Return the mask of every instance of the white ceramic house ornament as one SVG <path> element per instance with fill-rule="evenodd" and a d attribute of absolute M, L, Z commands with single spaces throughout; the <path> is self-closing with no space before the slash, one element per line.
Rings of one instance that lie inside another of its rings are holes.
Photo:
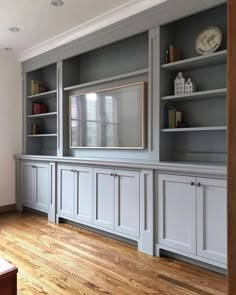
<path fill-rule="evenodd" d="M 196 91 L 196 87 L 194 83 L 192 82 L 190 78 L 189 78 L 185 84 L 185 94 L 190 94 Z"/>
<path fill-rule="evenodd" d="M 179 72 L 177 77 L 175 78 L 174 83 L 175 95 L 181 95 L 185 93 L 185 80 L 182 73 L 180 72 Z"/>

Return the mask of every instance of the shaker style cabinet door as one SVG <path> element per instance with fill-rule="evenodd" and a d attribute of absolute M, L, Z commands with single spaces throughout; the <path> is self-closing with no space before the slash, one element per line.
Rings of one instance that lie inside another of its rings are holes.
<path fill-rule="evenodd" d="M 226 181 L 217 179 L 197 178 L 198 183 L 197 192 L 197 255 L 206 258 L 220 262 L 226 264 L 227 262 L 227 208 Z"/>
<path fill-rule="evenodd" d="M 140 205 L 139 203 L 140 199 L 139 182 L 139 172 L 135 171 L 115 170 L 115 231 L 137 237 L 139 237 L 139 221 L 140 217 L 139 210 Z"/>
<path fill-rule="evenodd" d="M 194 177 L 173 175 L 158 174 L 158 243 L 175 249 L 187 252 L 192 254 L 196 254 L 196 185 L 195 187 L 196 178 Z"/>
<path fill-rule="evenodd" d="M 114 230 L 114 174 L 114 170 L 110 169 L 94 168 L 93 171 L 93 224 L 106 228 Z"/>
<path fill-rule="evenodd" d="M 66 217 L 74 217 L 75 201 L 75 172 L 76 174 L 75 169 L 73 166 L 67 165 L 58 165 L 58 172 L 57 176 L 58 186 L 58 213 Z"/>
<path fill-rule="evenodd" d="M 76 166 L 75 169 L 76 169 L 75 174 L 76 180 L 75 201 L 75 218 L 81 221 L 92 223 L 92 168 L 86 167 L 82 167 Z"/>
<path fill-rule="evenodd" d="M 34 163 L 32 162 L 21 162 L 21 172 L 20 170 L 21 178 L 21 197 L 22 205 L 27 207 L 34 208 L 35 204 L 35 183 L 36 171 L 36 167 Z"/>
<path fill-rule="evenodd" d="M 47 213 L 48 212 L 49 202 L 49 168 L 48 164 L 38 163 L 37 162 L 36 168 L 35 187 L 35 208 L 39 210 Z"/>

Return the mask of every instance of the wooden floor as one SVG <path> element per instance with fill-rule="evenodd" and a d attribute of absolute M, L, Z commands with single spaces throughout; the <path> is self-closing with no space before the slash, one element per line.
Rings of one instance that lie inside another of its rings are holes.
<path fill-rule="evenodd" d="M 133 246 L 120 242 L 64 224 L 57 225 L 48 222 L 46 218 L 32 213 L 13 213 L 0 215 L 0 256 L 15 264 L 19 268 L 18 279 L 18 295 L 44 295 L 48 294 L 52 295 L 107 294 L 130 295 L 157 294 L 184 295 L 189 294 L 193 295 L 226 294 L 226 277 L 182 262 L 171 259 L 151 257 L 141 253 Z"/>

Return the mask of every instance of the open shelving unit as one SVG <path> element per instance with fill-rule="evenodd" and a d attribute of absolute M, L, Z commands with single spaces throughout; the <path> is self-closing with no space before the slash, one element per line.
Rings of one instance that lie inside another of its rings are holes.
<path fill-rule="evenodd" d="M 180 128 L 171 128 L 161 129 L 161 132 L 189 132 L 206 131 L 212 131 L 227 130 L 227 127 L 225 126 L 216 126 L 212 127 L 196 127 Z"/>
<path fill-rule="evenodd" d="M 161 68 L 166 70 L 173 71 L 173 70 L 178 71 L 183 71 L 206 67 L 213 66 L 221 64 L 225 64 L 227 59 L 227 50 L 224 50 L 217 52 L 209 54 L 210 55 L 205 55 L 189 58 L 174 62 L 162 65 Z"/>
<path fill-rule="evenodd" d="M 50 112 L 46 113 L 33 115 L 28 115 L 27 118 L 31 119 L 38 118 L 49 117 L 53 116 L 57 116 L 57 112 Z"/>
<path fill-rule="evenodd" d="M 160 61 L 160 161 L 192 163 L 202 163 L 210 165 L 219 164 L 226 165 L 226 134 L 227 130 L 226 121 L 226 99 L 227 93 L 226 84 L 227 40 L 227 33 L 226 4 L 211 9 L 188 17 L 166 25 L 162 26 L 160 32 L 160 45 L 161 43 Z M 219 27 L 223 35 L 223 41 L 218 51 L 213 53 L 200 56 L 195 53 L 194 42 L 199 32 L 209 26 L 215 26 Z M 190 77 L 197 87 L 196 91 L 190 94 L 174 95 L 174 80 L 179 72 L 182 72 L 186 80 Z M 183 120 L 188 127 L 180 128 L 166 128 L 166 118 L 163 112 L 170 107 L 181 111 L 183 116 Z M 169 45 L 173 45 L 180 49 L 181 53 L 181 60 L 165 64 L 165 52 Z"/>
<path fill-rule="evenodd" d="M 57 153 L 57 104 L 58 97 L 57 96 L 57 64 L 53 64 L 28 73 L 27 74 L 27 82 L 26 89 L 27 87 L 26 100 L 26 150 L 27 154 L 48 155 L 56 155 Z M 35 94 L 32 95 L 31 82 L 33 80 L 37 80 L 42 81 L 45 87 L 45 91 L 41 93 Z M 45 104 L 47 111 L 43 113 L 34 114 L 33 109 L 33 104 L 36 103 Z M 33 135 L 33 125 L 37 126 L 37 133 Z"/>
<path fill-rule="evenodd" d="M 33 138 L 31 137 L 54 137 L 58 135 L 56 134 L 39 134 L 31 135 L 32 134 L 26 136 Z"/>
<path fill-rule="evenodd" d="M 225 88 L 221 88 L 223 89 L 217 89 L 202 91 L 194 92 L 190 94 L 176 95 L 165 96 L 160 99 L 163 101 L 181 101 L 198 100 L 211 99 L 226 97 L 227 93 L 227 89 Z"/>
<path fill-rule="evenodd" d="M 57 90 L 52 90 L 50 91 L 46 91 L 38 94 L 32 95 L 27 96 L 27 99 L 42 99 L 40 98 L 45 99 L 50 97 L 54 97 L 57 92 Z"/>
<path fill-rule="evenodd" d="M 89 156 L 94 155 L 104 157 L 104 153 L 112 155 L 115 152 L 108 149 L 105 151 L 101 149 L 94 149 L 94 150 L 70 148 L 68 132 L 69 132 L 69 101 L 68 97 L 71 95 L 79 94 L 117 87 L 143 81 L 148 83 L 149 69 L 149 37 L 148 32 L 142 33 L 90 51 L 70 58 L 63 61 L 63 88 L 64 92 L 63 105 L 64 112 L 63 125 L 62 129 L 65 130 L 64 136 L 63 153 L 66 156 Z M 121 153 L 127 156 L 127 151 L 123 150 L 115 153 Z M 138 154 L 145 153 L 146 151 L 141 150 L 139 151 L 134 151 Z"/>
<path fill-rule="evenodd" d="M 78 90 L 81 89 L 88 87 L 94 86 L 111 82 L 116 81 L 124 80 L 130 78 L 137 77 L 143 75 L 148 74 L 148 68 L 145 68 L 145 69 L 128 73 L 111 77 L 94 81 L 86 83 L 84 83 L 64 88 L 64 91 L 68 91 L 76 89 Z"/>

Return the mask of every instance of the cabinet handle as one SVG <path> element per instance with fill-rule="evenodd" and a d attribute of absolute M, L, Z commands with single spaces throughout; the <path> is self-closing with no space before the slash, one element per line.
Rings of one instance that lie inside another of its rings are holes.
<path fill-rule="evenodd" d="M 192 186 L 196 183 L 193 182 L 191 182 L 190 185 Z"/>
<path fill-rule="evenodd" d="M 198 182 L 197 185 L 199 188 L 201 185 L 201 183 Z"/>

